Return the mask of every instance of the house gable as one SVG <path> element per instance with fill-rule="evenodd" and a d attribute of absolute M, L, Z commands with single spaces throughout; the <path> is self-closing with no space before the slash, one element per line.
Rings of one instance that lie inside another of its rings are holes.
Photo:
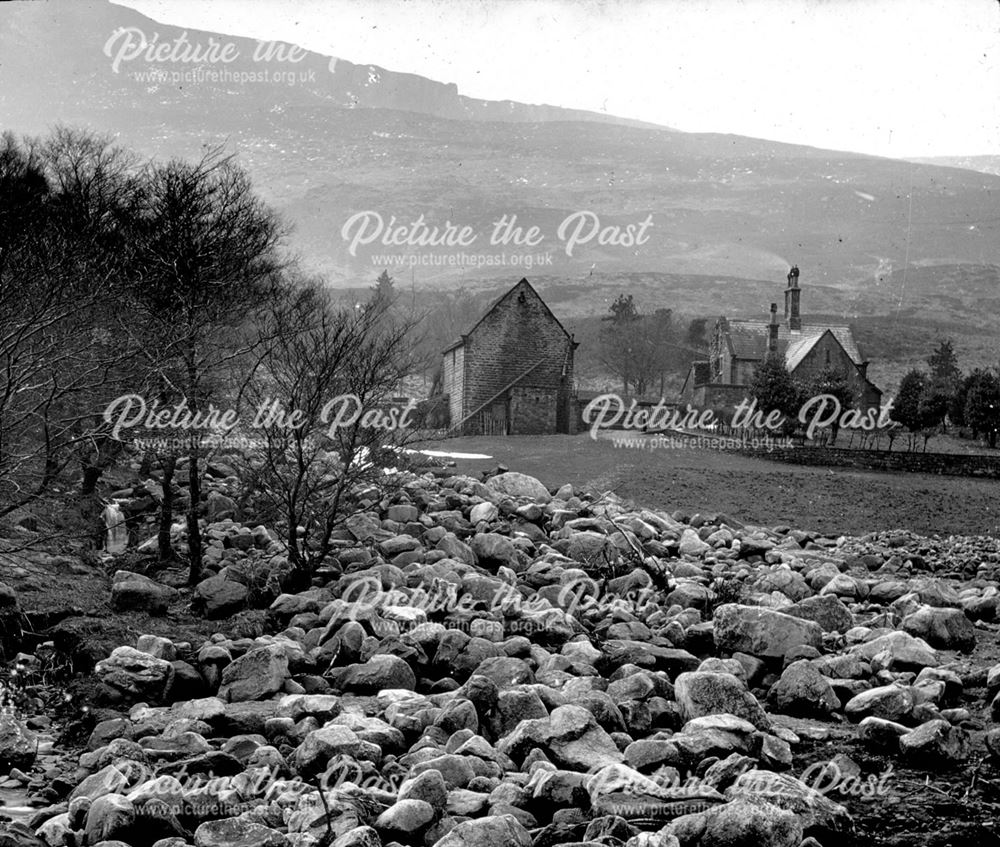
<path fill-rule="evenodd" d="M 846 374 L 852 389 L 866 407 L 881 404 L 881 392 L 867 377 L 868 362 L 864 359 L 849 325 L 828 323 L 803 324 L 799 308 L 801 290 L 798 285 L 799 271 L 794 266 L 788 275 L 789 287 L 786 293 L 786 312 L 784 321 L 776 321 L 776 305 L 772 304 L 772 319 L 730 319 L 722 316 L 717 321 L 710 341 L 707 378 L 701 383 L 696 381 L 704 376 L 704 371 L 691 369 L 684 390 L 698 395 L 708 396 L 708 391 L 727 393 L 734 397 L 745 391 L 759 365 L 770 352 L 772 326 L 776 332 L 773 349 L 785 362 L 788 368 L 798 379 L 803 380 L 827 367 L 835 368 Z"/>

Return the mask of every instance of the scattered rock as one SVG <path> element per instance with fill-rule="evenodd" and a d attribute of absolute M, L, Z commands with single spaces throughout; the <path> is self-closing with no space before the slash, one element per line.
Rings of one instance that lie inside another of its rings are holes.
<path fill-rule="evenodd" d="M 114 611 L 145 611 L 155 615 L 164 615 L 172 601 L 179 595 L 176 589 L 163 585 L 145 576 L 125 570 L 118 570 L 112 579 L 111 598 L 111 606 Z"/>
<path fill-rule="evenodd" d="M 822 630 L 817 623 L 766 608 L 733 604 L 724 604 L 716 609 L 713 619 L 715 644 L 720 650 L 737 651 L 764 658 L 782 658 L 791 650 L 805 645 L 817 648 L 822 647 Z"/>

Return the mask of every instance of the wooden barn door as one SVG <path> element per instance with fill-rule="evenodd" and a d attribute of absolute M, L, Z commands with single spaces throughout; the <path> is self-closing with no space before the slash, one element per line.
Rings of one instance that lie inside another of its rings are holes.
<path fill-rule="evenodd" d="M 509 398 L 505 396 L 497 400 L 478 414 L 477 428 L 483 436 L 507 436 L 510 430 L 509 421 Z"/>
<path fill-rule="evenodd" d="M 570 399 L 569 392 L 564 388 L 557 393 L 556 414 L 556 432 L 562 434 L 570 433 Z"/>

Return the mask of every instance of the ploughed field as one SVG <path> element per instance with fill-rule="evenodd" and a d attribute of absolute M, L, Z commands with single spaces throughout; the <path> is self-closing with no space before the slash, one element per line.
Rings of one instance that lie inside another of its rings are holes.
<path fill-rule="evenodd" d="M 492 460 L 455 460 L 457 471 L 477 475 L 500 464 L 532 473 L 547 485 L 558 486 L 565 482 L 602 491 L 612 490 L 622 497 L 647 506 L 696 513 L 721 513 L 740 517 L 744 521 L 768 525 L 786 525 L 833 534 L 861 535 L 880 528 L 907 528 L 924 535 L 1000 535 L 1000 481 L 921 474 L 898 474 L 800 466 L 757 459 L 711 449 L 645 449 L 616 445 L 634 434 L 615 432 L 593 440 L 586 434 L 497 438 L 469 437 L 444 440 L 431 446 L 442 451 L 491 455 Z"/>
<path fill-rule="evenodd" d="M 634 457 L 631 476 L 642 474 L 653 502 L 637 505 L 606 489 L 631 475 L 611 461 L 626 452 L 581 438 L 448 441 L 441 449 L 489 453 L 512 469 L 485 479 L 438 468 L 407 477 L 389 493 L 370 490 L 336 536 L 336 551 L 305 590 L 291 590 L 282 534 L 235 513 L 236 477 L 213 477 L 206 482 L 206 578 L 191 590 L 175 570 L 158 570 L 127 553 L 96 572 L 79 563 L 61 576 L 65 603 L 85 606 L 40 632 L 29 632 L 15 666 L 7 667 L 0 720 L 0 801 L 13 819 L 0 834 L 3 847 L 221 847 L 232 844 L 278 847 L 849 847 L 993 845 L 1000 798 L 999 539 L 981 534 L 929 539 L 873 515 L 861 535 L 815 529 L 792 512 L 757 523 L 720 482 L 734 456 Z M 8 640 L 35 604 L 54 603 L 59 561 L 10 552 L 0 562 L 0 623 Z M 708 488 L 694 489 L 698 458 L 715 478 L 721 505 L 707 506 Z M 733 490 L 770 465 L 737 459 Z M 136 479 L 121 497 L 123 510 L 148 495 L 149 483 Z M 802 494 L 810 476 L 782 464 L 773 468 Z M 180 555 L 186 546 L 180 523 L 171 539 Z M 562 466 L 569 481 L 543 485 Z M 520 461 L 498 451 L 521 445 Z"/>

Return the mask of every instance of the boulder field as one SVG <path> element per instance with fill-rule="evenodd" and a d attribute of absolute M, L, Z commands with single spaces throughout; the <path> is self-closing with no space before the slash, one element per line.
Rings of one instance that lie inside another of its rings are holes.
<path fill-rule="evenodd" d="M 504 473 L 483 482 L 464 476 L 414 475 L 389 499 L 373 494 L 337 536 L 336 551 L 304 592 L 274 595 L 257 637 L 220 632 L 200 644 L 147 635 L 117 647 L 95 665 L 100 696 L 86 749 L 34 773 L 31 730 L 9 716 L 0 716 L 0 766 L 46 801 L 25 824 L 10 825 L 0 844 L 57 847 L 674 847 L 817 847 L 858 843 L 848 801 L 860 786 L 874 795 L 892 791 L 891 773 L 869 773 L 826 742 L 846 735 L 879 755 L 932 776 L 1000 752 L 1000 740 L 987 718 L 1000 713 L 1000 667 L 977 667 L 968 659 L 998 615 L 997 548 L 993 539 L 926 539 L 895 532 L 834 539 L 787 527 L 752 527 L 724 515 L 668 513 L 633 507 L 610 495 L 587 495 L 567 485 L 553 492 L 524 474 Z M 253 599 L 243 562 L 281 559 L 282 546 L 266 528 L 227 519 L 208 524 L 207 537 L 221 540 L 218 567 L 188 598 L 207 616 L 238 609 Z M 115 607 L 161 612 L 185 593 L 123 569 L 112 580 Z M 826 745 L 831 749 L 804 771 L 796 762 Z M 969 709 L 970 691 L 977 690 L 979 713 Z"/>

